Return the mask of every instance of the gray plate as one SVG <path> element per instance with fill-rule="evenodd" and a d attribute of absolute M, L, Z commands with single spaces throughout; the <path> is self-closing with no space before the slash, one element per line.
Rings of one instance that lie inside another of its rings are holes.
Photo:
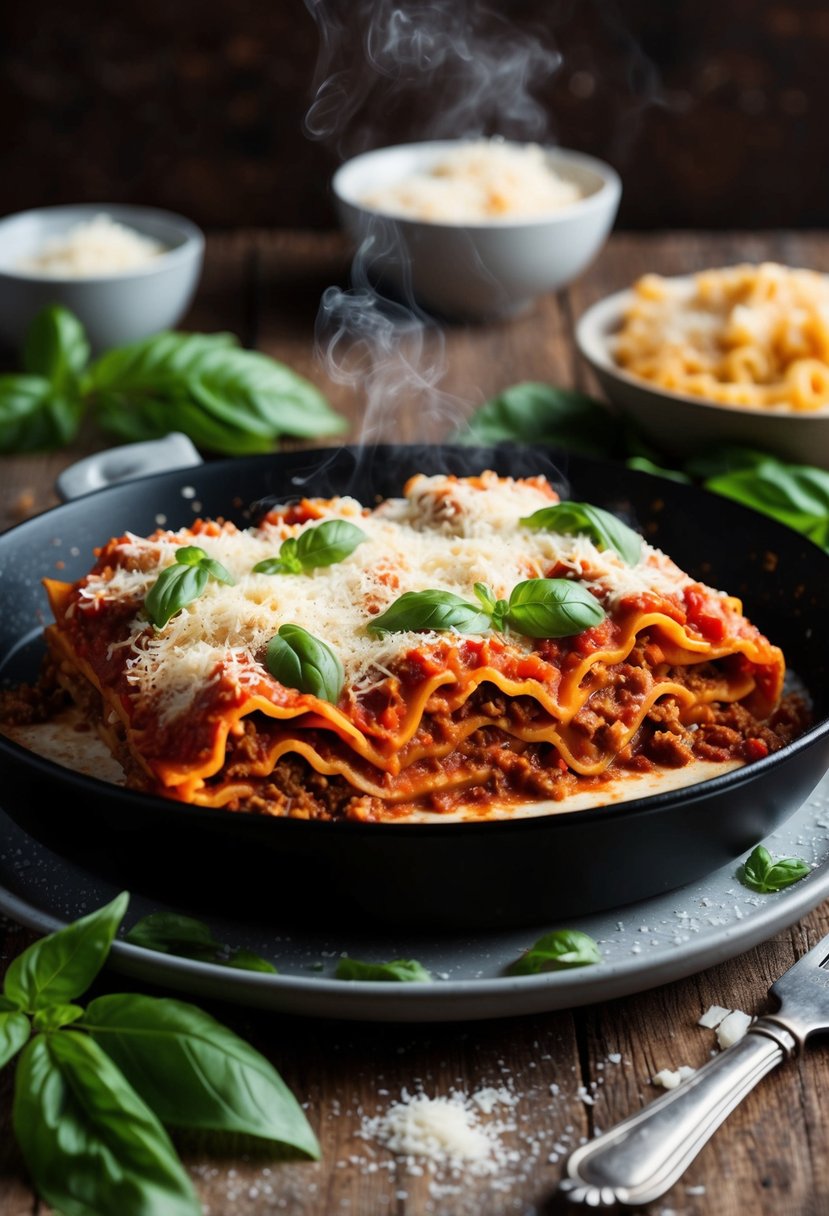
<path fill-rule="evenodd" d="M 718 870 L 699 883 L 608 913 L 579 918 L 577 924 L 441 937 L 419 937 L 409 932 L 364 934 L 307 932 L 286 934 L 277 927 L 205 915 L 220 941 L 249 948 L 274 962 L 278 975 L 241 971 L 177 958 L 116 942 L 109 965 L 120 973 L 185 992 L 293 1014 L 361 1020 L 406 1021 L 464 1020 L 519 1015 L 565 1008 L 631 994 L 695 973 L 753 947 L 791 924 L 829 896 L 829 776 L 790 820 L 764 842 L 775 856 L 800 855 L 813 866 L 810 876 L 781 893 L 762 896 L 745 889 L 735 878 L 735 865 Z M 118 889 L 37 843 L 0 812 L 0 911 L 30 927 L 47 933 L 113 898 Z M 543 932 L 560 927 L 582 928 L 599 942 L 604 962 L 595 966 L 528 977 L 506 978 L 503 970 Z M 432 984 L 356 983 L 332 979 L 340 954 L 372 961 L 417 957 L 436 977 Z M 160 908 L 188 912 L 172 902 L 161 906 L 134 891 L 128 916 L 130 922 Z"/>

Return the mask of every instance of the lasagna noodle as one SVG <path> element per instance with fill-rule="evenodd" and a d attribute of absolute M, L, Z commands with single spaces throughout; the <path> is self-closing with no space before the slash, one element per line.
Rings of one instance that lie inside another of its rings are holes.
<path fill-rule="evenodd" d="M 214 638 L 216 660 L 185 713 L 165 722 L 162 692 L 149 699 L 136 685 L 135 666 L 155 634 L 142 618 L 136 594 L 106 594 L 121 574 L 120 553 L 127 571 L 151 552 L 133 539 L 110 542 L 91 577 L 74 585 L 45 581 L 56 623 L 47 630 L 47 641 L 65 683 L 77 700 L 79 687 L 97 697 L 99 722 L 110 745 L 116 735 L 148 788 L 183 801 L 216 806 L 245 801 L 270 778 L 284 757 L 298 756 L 320 775 L 344 781 L 355 792 L 396 804 L 425 797 L 437 786 L 476 784 L 487 777 L 477 766 L 435 772 L 438 762 L 457 757 L 458 749 L 478 731 L 496 731 L 506 747 L 543 746 L 577 776 L 594 777 L 606 771 L 620 751 L 631 745 L 656 703 L 671 698 L 688 725 L 706 704 L 741 702 L 761 721 L 779 700 L 784 675 L 783 655 L 743 618 L 740 601 L 696 584 L 656 551 L 643 548 L 640 591 L 606 596 L 606 624 L 573 640 L 531 642 L 510 634 L 463 637 L 455 633 L 409 637 L 389 660 L 387 639 L 375 640 L 386 661 L 368 669 L 370 680 L 347 684 L 337 705 L 279 685 L 256 654 L 247 655 L 240 678 L 236 650 L 233 665 L 224 656 L 221 637 Z M 416 531 L 442 534 L 462 560 L 467 549 L 496 545 L 501 532 L 511 527 L 527 551 L 519 560 L 543 575 L 560 575 L 567 561 L 601 599 L 604 585 L 634 577 L 607 564 L 612 560 L 568 538 L 557 559 L 518 522 L 532 507 L 530 485 L 484 474 L 471 485 L 453 478 L 416 479 L 407 497 L 359 517 L 367 529 L 377 515 L 386 533 L 395 515 Z M 270 515 L 264 527 L 291 536 L 331 515 L 341 518 L 347 509 L 338 500 L 308 502 L 303 520 L 287 512 Z M 203 525 L 162 537 L 165 544 L 204 544 L 214 535 L 227 545 L 227 526 Z M 515 499 L 504 523 L 487 499 L 488 516 L 474 513 L 481 495 Z M 609 697 L 624 697 L 624 708 L 612 722 L 592 711 Z M 626 690 L 626 666 L 638 654 L 637 691 Z M 366 599 L 362 631 L 381 604 Z M 538 486 L 539 506 L 550 503 L 551 490 Z M 372 562 L 371 544 L 365 543 L 364 563 Z M 507 710 L 492 707 L 499 696 Z"/>

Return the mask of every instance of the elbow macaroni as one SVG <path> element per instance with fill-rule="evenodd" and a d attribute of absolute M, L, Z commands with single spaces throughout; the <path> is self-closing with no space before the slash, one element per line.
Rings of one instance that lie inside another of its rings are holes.
<path fill-rule="evenodd" d="M 651 273 L 639 279 L 613 346 L 619 367 L 662 388 L 732 406 L 754 406 L 807 411 L 829 406 L 829 279 L 817 272 L 768 263 L 707 270 L 681 283 Z"/>

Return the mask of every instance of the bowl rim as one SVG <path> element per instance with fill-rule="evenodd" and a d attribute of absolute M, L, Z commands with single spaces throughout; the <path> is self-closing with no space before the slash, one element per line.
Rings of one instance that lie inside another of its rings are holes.
<path fill-rule="evenodd" d="M 602 298 L 591 305 L 579 316 L 575 328 L 576 344 L 581 355 L 597 374 L 616 380 L 655 402 L 662 398 L 713 411 L 727 412 L 729 416 L 762 418 L 770 422 L 784 424 L 792 420 L 800 422 L 829 420 L 829 404 L 813 410 L 799 410 L 789 407 L 734 405 L 656 385 L 627 371 L 617 363 L 611 351 L 608 339 L 618 327 L 625 307 L 634 297 L 633 288 L 625 288 Z M 674 283 L 691 283 L 695 275 L 662 276 Z"/>
<path fill-rule="evenodd" d="M 411 227 L 425 226 L 429 228 L 477 232 L 512 231 L 565 223 L 569 219 L 595 211 L 603 212 L 617 208 L 622 191 L 622 181 L 615 169 L 606 162 L 585 152 L 530 140 L 506 140 L 502 142 L 523 146 L 538 145 L 548 154 L 559 158 L 563 164 L 578 165 L 596 174 L 601 181 L 597 190 L 557 209 L 537 215 L 497 218 L 486 220 L 436 220 L 400 214 L 367 205 L 343 188 L 343 180 L 360 162 L 383 158 L 409 150 L 426 153 L 431 148 L 437 156 L 441 151 L 481 141 L 475 135 L 455 138 L 410 141 L 366 150 L 344 161 L 335 171 L 331 179 L 331 188 L 339 202 L 369 216 Z"/>
<path fill-rule="evenodd" d="M 90 218 L 99 214 L 107 214 L 117 222 L 129 223 L 129 214 L 138 222 L 138 216 L 143 215 L 165 224 L 183 238 L 182 243 L 157 255 L 150 262 L 123 270 L 91 275 L 56 274 L 52 273 L 40 274 L 0 263 L 0 280 L 19 283 L 81 287 L 145 278 L 169 269 L 179 263 L 185 263 L 203 257 L 206 240 L 203 230 L 193 221 L 178 213 L 149 205 L 120 202 L 100 203 L 80 202 L 57 204 L 26 209 L 0 217 L 0 235 L 6 227 L 30 218 L 56 216 L 66 212 L 77 213 L 87 213 Z"/>

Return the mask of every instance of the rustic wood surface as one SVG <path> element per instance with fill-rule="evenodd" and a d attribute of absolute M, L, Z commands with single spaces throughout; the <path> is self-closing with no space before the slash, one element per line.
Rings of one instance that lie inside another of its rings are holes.
<path fill-rule="evenodd" d="M 656 1094 L 648 1079 L 662 1066 L 703 1065 L 711 1047 L 694 1022 L 713 1002 L 761 1013 L 769 983 L 829 928 L 829 914 L 824 906 L 763 946 L 699 975 L 643 994 L 569 1012 L 480 1023 L 416 1026 L 318 1022 L 202 1002 L 270 1058 L 306 1107 L 324 1149 L 321 1163 L 282 1162 L 240 1151 L 216 1159 L 198 1139 L 185 1141 L 182 1150 L 210 1216 L 257 1216 L 285 1212 L 302 1216 L 463 1216 L 530 1216 L 559 1210 L 554 1194 L 565 1150 L 630 1113 Z M 367 426 L 373 438 L 438 440 L 449 434 L 472 408 L 500 388 L 524 379 L 587 383 L 573 350 L 572 320 L 591 302 L 649 269 L 674 273 L 746 259 L 772 258 L 826 269 L 829 238 L 814 234 L 718 234 L 616 235 L 591 271 L 567 293 L 544 299 L 526 314 L 508 322 L 472 328 L 455 327 L 428 335 L 420 359 L 421 376 L 438 383 L 437 391 L 412 382 L 395 396 L 392 388 L 398 368 L 391 353 L 387 379 L 380 378 Z M 766 1079 L 730 1119 L 670 1193 L 644 1210 L 654 1216 L 815 1214 L 829 1212 L 829 1059 L 820 1045 Z M 352 438 L 359 438 L 366 423 L 361 387 L 331 380 L 324 335 L 315 354 L 314 329 L 322 290 L 344 284 L 348 256 L 339 237 L 315 234 L 248 232 L 212 239 L 199 298 L 185 324 L 190 328 L 235 330 L 244 341 L 281 358 L 319 383 L 352 422 Z M 411 1175 L 384 1150 L 370 1147 L 358 1135 L 363 1115 L 381 1111 L 404 1090 L 422 1084 L 431 1095 L 506 1083 L 520 1099 L 513 1112 L 517 1129 L 503 1137 L 519 1151 L 500 1178 L 433 1179 Z M 89 437 L 70 452 L 2 459 L 2 526 L 54 504 L 53 480 L 62 467 L 96 446 Z M 28 1216 L 45 1211 L 31 1191 L 11 1131 L 12 1068 L 0 1075 L 0 1212 L 5 1216 Z M 32 939 L 30 933 L 0 919 L 0 969 Z M 578 1088 L 595 1084 L 593 1106 L 582 1101 Z M 99 985 L 106 992 L 120 983 L 106 976 Z"/>

